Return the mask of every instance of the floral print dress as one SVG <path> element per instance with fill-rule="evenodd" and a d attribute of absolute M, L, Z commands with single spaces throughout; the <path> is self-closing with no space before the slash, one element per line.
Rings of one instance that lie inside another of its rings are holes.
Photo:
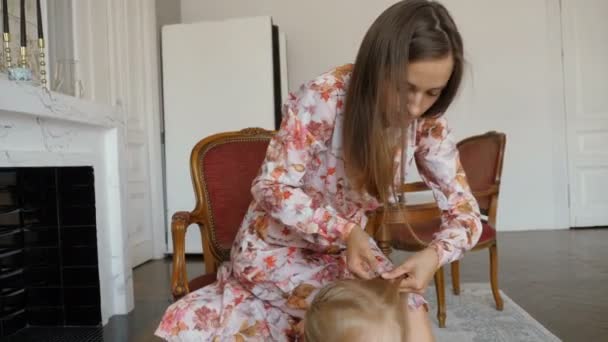
<path fill-rule="evenodd" d="M 334 280 L 354 277 L 347 269 L 345 255 L 345 240 L 354 225 L 366 227 L 366 213 L 377 208 L 380 203 L 371 196 L 353 191 L 347 181 L 342 153 L 342 124 L 345 93 L 353 65 L 345 65 L 324 74 L 302 86 L 298 92 L 290 95 L 284 107 L 282 126 L 270 143 L 262 167 L 252 186 L 253 199 L 232 248 L 231 260 L 220 266 L 216 283 L 193 292 L 171 305 L 167 310 L 156 332 L 158 336 L 170 341 L 287 341 L 297 339 L 295 325 L 301 320 L 307 306 L 318 289 Z M 458 259 L 477 242 L 482 231 L 478 206 L 469 188 L 454 142 L 443 118 L 419 119 L 409 135 L 405 148 L 406 170 L 415 160 L 422 178 L 432 189 L 443 216 L 442 230 L 436 235 L 431 245 L 437 251 L 442 265 Z M 392 265 L 370 238 L 374 253 L 380 262 L 380 272 L 391 269 Z M 418 307 L 426 302 L 420 295 L 410 295 L 409 306 Z M 395 159 L 401 164 L 402 154 L 399 150 Z"/>

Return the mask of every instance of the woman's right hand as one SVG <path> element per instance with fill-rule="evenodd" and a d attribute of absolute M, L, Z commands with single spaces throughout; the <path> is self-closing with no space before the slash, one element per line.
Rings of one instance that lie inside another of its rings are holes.
<path fill-rule="evenodd" d="M 348 269 L 355 275 L 364 279 L 371 279 L 376 272 L 377 264 L 378 263 L 373 253 L 369 243 L 370 239 L 369 236 L 360 226 L 356 225 L 351 231 L 347 239 L 347 245 L 346 256 Z"/>

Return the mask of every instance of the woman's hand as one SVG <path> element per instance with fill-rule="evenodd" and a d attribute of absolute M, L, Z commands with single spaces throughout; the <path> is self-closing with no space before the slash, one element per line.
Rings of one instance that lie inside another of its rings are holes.
<path fill-rule="evenodd" d="M 369 243 L 370 239 L 369 236 L 360 226 L 356 225 L 351 231 L 347 239 L 347 247 L 346 256 L 348 269 L 357 276 L 364 279 L 371 279 L 376 272 L 377 266 L 377 261 L 373 253 Z"/>
<path fill-rule="evenodd" d="M 420 294 L 424 294 L 429 283 L 433 278 L 435 273 L 439 266 L 439 258 L 436 251 L 431 247 L 430 247 L 416 253 L 404 261 L 401 265 L 386 273 L 382 274 L 383 279 L 395 279 L 403 276 L 405 277 L 401 282 L 400 287 L 400 291 L 405 292 L 411 292 Z"/>

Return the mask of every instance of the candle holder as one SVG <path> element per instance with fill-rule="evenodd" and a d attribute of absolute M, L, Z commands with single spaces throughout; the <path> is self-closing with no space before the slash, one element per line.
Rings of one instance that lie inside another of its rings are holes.
<path fill-rule="evenodd" d="M 12 0 L 20 3 L 20 7 L 19 16 L 15 15 L 10 16 L 8 9 L 8 0 L 2 0 L 3 34 L 3 46 L 0 50 L 0 71 L 7 74 L 9 80 L 22 81 L 27 81 L 40 86 L 44 89 L 48 90 L 49 84 L 48 77 L 44 35 L 43 34 L 43 15 L 40 0 L 35 0 L 35 4 L 36 18 L 32 18 L 33 11 L 31 6 L 33 2 L 29 0 Z M 12 57 L 11 48 L 14 50 L 17 48 L 11 39 L 19 42 L 19 50 L 18 55 Z M 37 38 L 31 33 L 28 37 L 28 32 L 35 32 L 27 26 L 33 26 L 34 19 L 37 30 Z M 8 31 L 12 25 L 14 27 L 19 26 L 19 30 L 15 32 Z M 9 18 L 13 23 L 9 24 Z M 14 24 L 18 21 L 18 25 Z"/>
<path fill-rule="evenodd" d="M 10 43 L 10 33 L 3 33 L 4 51 L 4 63 L 5 67 L 8 71 L 12 66 L 12 61 Z"/>
<path fill-rule="evenodd" d="M 20 46 L 20 56 L 19 63 L 17 67 L 8 68 L 9 80 L 22 81 L 32 81 L 32 71 L 27 60 L 27 48 L 24 46 Z"/>

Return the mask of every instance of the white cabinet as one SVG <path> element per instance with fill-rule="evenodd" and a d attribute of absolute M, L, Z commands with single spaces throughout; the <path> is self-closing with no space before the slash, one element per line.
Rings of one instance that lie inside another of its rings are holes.
<path fill-rule="evenodd" d="M 170 225 L 171 216 L 177 211 L 189 211 L 194 208 L 195 200 L 190 176 L 189 161 L 191 149 L 200 139 L 219 132 L 237 130 L 248 127 L 276 128 L 278 112 L 287 88 L 285 70 L 285 40 L 269 17 L 254 17 L 164 26 L 162 32 L 162 47 L 165 154 L 168 251 L 172 252 Z M 190 227 L 186 237 L 186 253 L 198 253 L 202 251 L 199 227 Z"/>

